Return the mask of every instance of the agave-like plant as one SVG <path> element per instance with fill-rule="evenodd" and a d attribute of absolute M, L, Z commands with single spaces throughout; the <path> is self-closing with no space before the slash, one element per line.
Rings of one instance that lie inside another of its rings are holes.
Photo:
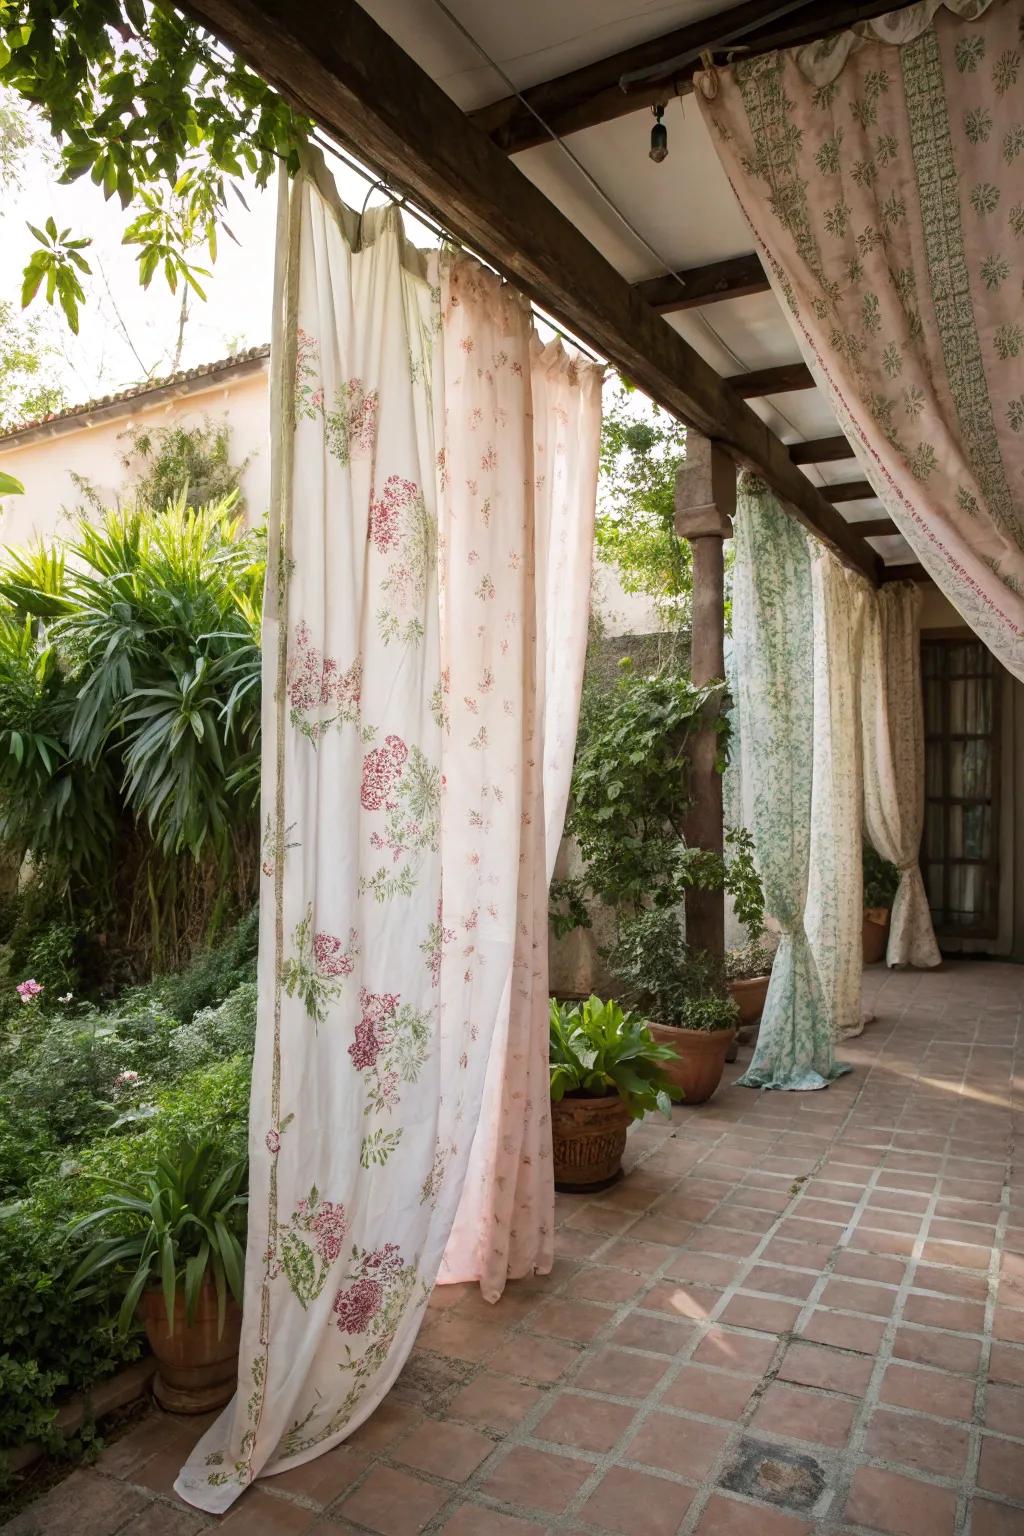
<path fill-rule="evenodd" d="M 625 1012 L 615 1000 L 603 1001 L 593 995 L 580 1005 L 550 1000 L 550 1032 L 549 1055 L 551 1099 L 557 1103 L 567 1094 L 601 1097 L 617 1093 L 635 1119 L 655 1109 L 670 1117 L 672 1100 L 682 1097 L 680 1088 L 667 1077 L 663 1063 L 675 1060 L 677 1054 L 671 1047 L 657 1044 L 643 1019 Z"/>
<path fill-rule="evenodd" d="M 234 839 L 253 819 L 252 766 L 259 753 L 259 620 L 264 564 L 263 535 L 242 531 L 232 496 L 205 508 L 187 507 L 183 496 L 160 511 L 138 506 L 81 519 L 75 536 L 60 548 L 11 553 L 0 573 L 0 596 L 8 606 L 0 621 L 0 755 L 9 748 L 0 768 L 1 830 L 41 857 L 61 860 L 72 873 L 95 875 L 96 858 L 110 857 L 112 828 L 124 816 L 145 832 L 164 859 L 211 854 L 225 867 L 232 862 Z"/>
<path fill-rule="evenodd" d="M 99 1181 L 105 1193 L 105 1203 L 69 1228 L 70 1241 L 89 1231 L 101 1230 L 71 1276 L 70 1287 L 74 1293 L 103 1273 L 111 1271 L 125 1290 L 116 1323 L 122 1336 L 128 1331 L 144 1289 L 161 1287 L 170 1333 L 174 1331 L 176 1298 L 183 1287 L 186 1320 L 191 1323 L 202 1285 L 208 1274 L 212 1277 L 218 1300 L 218 1334 L 223 1333 L 229 1291 L 241 1304 L 245 1258 L 239 1236 L 248 1199 L 246 1191 L 247 1158 L 228 1158 L 212 1140 L 183 1148 L 177 1156 L 159 1156 L 153 1169 L 137 1171 L 132 1182 L 109 1179 Z"/>

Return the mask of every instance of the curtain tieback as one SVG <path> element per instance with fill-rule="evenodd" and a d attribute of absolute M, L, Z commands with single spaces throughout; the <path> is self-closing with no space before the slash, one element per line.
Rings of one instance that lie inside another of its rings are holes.
<path fill-rule="evenodd" d="M 918 868 L 920 859 L 916 856 L 908 861 L 898 863 L 896 866 L 901 875 L 912 872 Z"/>

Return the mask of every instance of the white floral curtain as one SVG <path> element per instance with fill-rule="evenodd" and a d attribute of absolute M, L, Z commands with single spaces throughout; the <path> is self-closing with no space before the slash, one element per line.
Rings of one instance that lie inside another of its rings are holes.
<path fill-rule="evenodd" d="M 774 285 L 785 303 L 800 349 L 855 449 L 862 471 L 927 572 L 994 654 L 1017 678 L 1024 678 L 1024 492 L 1017 472 L 1024 432 L 1022 285 L 1024 278 L 1024 125 L 1020 109 L 1024 72 L 1020 0 L 957 0 L 956 9 L 914 6 L 910 28 L 873 26 L 847 56 L 821 60 L 814 80 L 807 77 L 809 60 L 789 50 L 700 75 L 696 97 Z"/>
<path fill-rule="evenodd" d="M 554 817 L 564 799 L 585 632 L 600 404 L 600 371 L 536 340 L 526 303 L 471 259 L 409 247 L 396 209 L 357 216 L 341 205 L 321 161 L 282 189 L 274 352 L 275 496 L 264 629 L 264 842 L 259 1019 L 252 1098 L 249 1239 L 239 1393 L 197 1447 L 175 1486 L 186 1500 L 220 1514 L 256 1476 L 304 1463 L 341 1440 L 376 1408 L 405 1361 L 453 1230 L 449 1264 L 497 1296 L 506 1276 L 550 1267 L 552 1194 L 546 1070 L 547 775 Z M 566 742 L 548 749 L 545 702 L 548 577 L 561 558 L 586 566 L 563 585 L 550 695 L 565 712 Z"/>
<path fill-rule="evenodd" d="M 768 915 L 777 920 L 781 933 L 753 1060 L 740 1082 L 745 1086 L 803 1090 L 822 1088 L 848 1068 L 834 1062 L 832 1021 L 804 923 L 808 887 L 811 834 L 814 722 L 813 605 L 810 555 L 806 536 L 760 479 L 744 473 L 738 481 L 733 600 L 733 633 L 741 730 L 741 775 L 751 803 L 753 833 Z"/>
<path fill-rule="evenodd" d="M 814 686 L 813 773 L 810 845 L 810 870 L 805 926 L 822 986 L 835 1039 L 858 1035 L 863 1028 L 861 999 L 863 899 L 860 687 L 865 606 L 870 598 L 867 583 L 821 549 L 812 561 Z"/>
<path fill-rule="evenodd" d="M 862 716 L 865 824 L 868 839 L 879 854 L 897 866 L 901 876 L 892 911 L 887 953 L 888 966 L 934 967 L 941 962 L 919 864 L 925 805 L 925 753 L 919 629 L 920 591 L 913 583 L 892 583 L 869 595 L 865 615 L 862 685 Z"/>

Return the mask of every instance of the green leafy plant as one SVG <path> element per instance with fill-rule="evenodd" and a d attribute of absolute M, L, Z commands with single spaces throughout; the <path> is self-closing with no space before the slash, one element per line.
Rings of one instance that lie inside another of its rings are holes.
<path fill-rule="evenodd" d="M 229 1291 L 241 1304 L 245 1256 L 238 1235 L 248 1198 L 244 1190 L 247 1173 L 247 1159 L 225 1159 L 217 1144 L 207 1141 L 158 1158 L 153 1169 L 141 1170 L 130 1180 L 102 1179 L 107 1202 L 72 1226 L 70 1237 L 101 1228 L 102 1232 L 77 1266 L 69 1281 L 73 1292 L 104 1271 L 114 1271 L 124 1292 L 117 1323 L 121 1336 L 127 1333 L 144 1290 L 160 1285 L 170 1333 L 174 1332 L 176 1297 L 184 1295 L 186 1321 L 191 1322 L 203 1283 L 211 1274 L 218 1300 L 218 1334 L 223 1333 Z"/>
<path fill-rule="evenodd" d="M 228 190 L 249 174 L 263 187 L 282 160 L 294 171 L 309 128 L 260 76 L 238 61 L 208 32 L 170 5 L 142 0 L 8 0 L 0 14 L 0 82 L 41 112 L 57 144 L 63 182 L 88 175 L 108 200 L 116 196 L 126 211 L 127 240 L 138 247 L 140 280 L 146 285 L 159 268 L 172 288 L 182 280 L 199 292 L 198 271 L 188 252 L 201 241 L 215 258 L 218 227 L 227 229 Z M 53 270 L 51 240 L 41 239 L 27 270 L 41 280 Z M 69 321 L 76 325 L 81 294 L 68 289 L 73 303 L 63 305 Z M 78 255 L 77 243 L 64 248 Z"/>
<path fill-rule="evenodd" d="M 655 907 L 621 922 L 617 941 L 608 958 L 610 970 L 626 987 L 631 1003 L 657 1023 L 672 1027 L 710 1031 L 734 1028 L 739 1009 L 726 992 L 722 965 L 706 952 L 686 946 L 677 912 L 669 907 Z"/>
<path fill-rule="evenodd" d="M 728 981 L 745 980 L 766 975 L 771 971 L 774 959 L 774 950 L 762 941 L 753 941 L 746 945 L 725 951 L 725 976 Z"/>
<path fill-rule="evenodd" d="M 552 1101 L 559 1102 L 564 1096 L 601 1097 L 617 1093 L 635 1120 L 656 1109 L 670 1117 L 672 1099 L 682 1097 L 679 1088 L 666 1076 L 662 1063 L 673 1060 L 676 1054 L 670 1047 L 658 1045 L 642 1020 L 624 1012 L 616 1001 L 603 1002 L 593 995 L 582 1004 L 568 1004 L 550 1000 L 550 1080 Z"/>
<path fill-rule="evenodd" d="M 863 867 L 864 885 L 863 900 L 865 909 L 878 908 L 891 908 L 893 904 L 900 880 L 899 871 L 895 865 L 881 857 L 866 840 L 863 845 Z"/>
<path fill-rule="evenodd" d="M 88 238 L 72 239 L 70 227 L 58 232 L 56 223 L 52 216 L 47 219 L 44 231 L 29 223 L 28 228 L 39 243 L 32 255 L 24 272 L 21 306 L 26 307 L 32 300 L 45 280 L 46 303 L 52 305 L 56 296 L 74 335 L 79 331 L 79 305 L 86 299 L 78 273 L 90 275 L 91 269 L 82 251 L 92 243 Z"/>
<path fill-rule="evenodd" d="M 643 677 L 627 664 L 616 685 L 590 715 L 578 747 L 573 773 L 571 806 L 566 829 L 577 841 L 585 866 L 586 893 L 627 914 L 649 903 L 676 905 L 679 898 L 679 866 L 684 817 L 689 803 L 688 754 L 693 735 L 705 722 L 712 721 L 724 749 L 728 726 L 721 712 L 722 684 L 695 688 L 688 679 L 668 671 Z"/>
<path fill-rule="evenodd" d="M 229 427 L 226 421 L 215 423 L 205 418 L 202 423 L 144 430 L 140 428 L 128 429 L 121 436 L 130 444 L 121 457 L 124 467 L 135 472 L 134 482 L 130 487 L 131 499 L 143 506 L 161 509 L 183 497 L 192 506 L 207 506 L 223 502 L 234 493 L 234 510 L 242 512 L 245 504 L 239 490 L 240 481 L 250 461 L 248 457 L 239 465 L 231 460 Z"/>

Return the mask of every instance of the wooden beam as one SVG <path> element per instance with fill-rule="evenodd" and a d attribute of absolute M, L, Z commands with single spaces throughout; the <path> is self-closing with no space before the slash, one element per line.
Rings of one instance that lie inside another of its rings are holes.
<path fill-rule="evenodd" d="M 470 114 L 472 120 L 507 153 L 514 153 L 549 142 L 550 135 L 534 113 L 559 137 L 633 113 L 692 91 L 692 76 L 700 66 L 700 53 L 717 45 L 725 52 L 733 41 L 746 57 L 806 43 L 892 9 L 892 0 L 825 6 L 810 2 L 781 18 L 779 0 L 748 0 L 741 4 L 530 87 L 519 96 L 507 96 Z M 664 66 L 666 75 L 622 87 L 623 76 Z"/>
<path fill-rule="evenodd" d="M 889 517 L 852 522 L 851 526 L 858 535 L 863 538 L 868 538 L 888 536 L 899 534 L 900 530 Z"/>
<path fill-rule="evenodd" d="M 728 299 L 770 290 L 770 284 L 758 257 L 750 254 L 679 271 L 675 276 L 664 275 L 634 284 L 635 290 L 644 301 L 660 314 L 672 313 Z"/>
<path fill-rule="evenodd" d="M 685 340 L 650 309 L 572 222 L 499 151 L 485 134 L 476 131 L 450 97 L 352 0 L 337 0 L 330 6 L 308 0 L 185 0 L 183 7 L 216 34 L 294 104 L 482 254 L 574 334 L 579 335 L 673 415 L 722 444 L 735 463 L 753 468 L 775 490 L 792 514 L 846 561 L 875 579 L 877 559 L 791 461 L 785 447 Z"/>
<path fill-rule="evenodd" d="M 789 452 L 793 463 L 799 465 L 832 462 L 854 458 L 854 450 L 848 439 L 842 434 L 789 445 Z"/>
<path fill-rule="evenodd" d="M 825 499 L 833 504 L 843 503 L 851 501 L 876 498 L 877 494 L 867 480 L 857 480 L 820 488 Z"/>
<path fill-rule="evenodd" d="M 932 580 L 921 564 L 916 562 L 903 564 L 881 565 L 880 580 L 882 584 L 906 580 L 918 582 L 924 582 Z"/>
<path fill-rule="evenodd" d="M 815 380 L 804 363 L 793 363 L 748 372 L 728 377 L 724 382 L 742 399 L 762 397 L 799 390 L 815 388 Z"/>

